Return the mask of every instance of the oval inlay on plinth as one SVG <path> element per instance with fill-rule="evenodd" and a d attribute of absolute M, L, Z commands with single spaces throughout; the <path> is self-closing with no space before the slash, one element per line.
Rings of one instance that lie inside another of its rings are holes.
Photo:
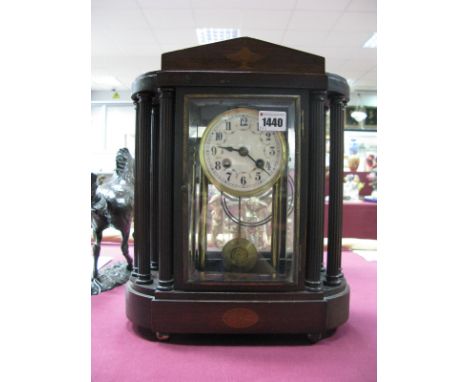
<path fill-rule="evenodd" d="M 246 328 L 250 327 L 254 325 L 258 322 L 259 318 L 256 312 L 250 309 L 244 308 L 234 308 L 226 311 L 223 315 L 222 319 L 225 324 L 229 327 L 239 329 Z"/>

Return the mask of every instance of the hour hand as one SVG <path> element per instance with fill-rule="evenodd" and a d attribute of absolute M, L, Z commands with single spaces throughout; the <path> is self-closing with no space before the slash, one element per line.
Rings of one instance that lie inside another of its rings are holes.
<path fill-rule="evenodd" d="M 232 147 L 220 146 L 218 146 L 219 148 L 224 149 L 230 152 L 234 151 L 239 152 L 239 149 L 236 149 Z"/>

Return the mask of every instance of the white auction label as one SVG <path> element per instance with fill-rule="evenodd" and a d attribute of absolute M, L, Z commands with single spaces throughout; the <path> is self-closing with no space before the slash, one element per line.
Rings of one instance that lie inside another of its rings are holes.
<path fill-rule="evenodd" d="M 259 125 L 259 131 L 287 131 L 287 113 L 282 111 L 259 111 L 259 119 L 258 117 Z"/>

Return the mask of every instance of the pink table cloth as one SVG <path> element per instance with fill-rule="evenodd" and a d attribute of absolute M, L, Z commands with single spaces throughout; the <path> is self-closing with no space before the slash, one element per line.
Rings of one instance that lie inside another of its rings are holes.
<path fill-rule="evenodd" d="M 99 295 L 91 297 L 92 307 L 92 382 L 162 381 L 167 382 L 189 381 L 194 382 L 244 382 L 248 381 L 263 382 L 289 381 L 300 382 L 376 382 L 376 263 L 367 261 L 352 252 L 343 252 L 343 270 L 351 288 L 350 317 L 348 322 L 338 329 L 335 335 L 310 346 L 304 336 L 239 336 L 173 336 L 174 342 L 161 343 L 150 340 L 137 333 L 125 315 L 125 285 Z M 114 257 L 117 261 L 122 261 L 119 245 L 103 246 L 102 254 Z"/>

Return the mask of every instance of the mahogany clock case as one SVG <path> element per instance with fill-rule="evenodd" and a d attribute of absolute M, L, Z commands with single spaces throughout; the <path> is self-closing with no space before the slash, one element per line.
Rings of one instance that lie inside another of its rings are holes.
<path fill-rule="evenodd" d="M 127 286 L 126 301 L 126 315 L 133 323 L 156 333 L 159 339 L 167 339 L 170 333 L 305 333 L 314 341 L 330 334 L 348 319 L 350 289 L 341 271 L 341 216 L 342 142 L 344 119 L 344 106 L 349 97 L 349 88 L 344 78 L 324 72 L 324 58 L 253 39 L 240 38 L 163 55 L 162 71 L 145 73 L 134 82 L 133 97 L 136 107 L 135 258 L 135 269 Z M 185 167 L 188 162 L 184 154 L 184 129 L 187 100 L 196 95 L 211 97 L 290 97 L 297 100 L 298 123 L 299 161 L 294 208 L 298 216 L 294 249 L 297 262 L 291 282 L 264 282 L 252 280 L 248 282 L 191 282 L 187 278 L 187 238 L 189 229 L 185 223 L 187 212 L 187 192 L 184 181 Z M 323 228 L 325 161 L 325 111 L 330 110 L 331 128 L 329 243 L 326 263 L 323 257 Z"/>

